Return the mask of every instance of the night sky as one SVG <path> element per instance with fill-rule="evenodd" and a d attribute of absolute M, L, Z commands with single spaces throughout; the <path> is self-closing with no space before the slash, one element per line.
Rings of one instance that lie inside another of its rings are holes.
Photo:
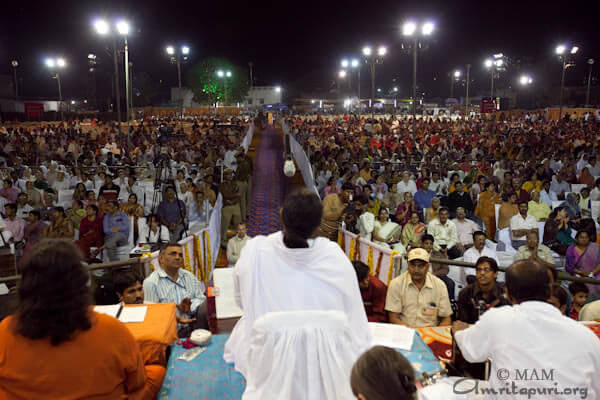
<path fill-rule="evenodd" d="M 11 74 L 10 60 L 18 59 L 22 93 L 31 98 L 56 97 L 56 86 L 43 62 L 46 56 L 61 55 L 67 59 L 69 66 L 62 74 L 64 98 L 84 98 L 88 53 L 93 52 L 100 56 L 99 75 L 105 74 L 109 86 L 110 59 L 103 50 L 107 42 L 94 32 L 91 21 L 100 16 L 122 16 L 130 20 L 133 30 L 129 38 L 131 60 L 134 64 L 134 73 L 145 72 L 166 88 L 176 84 L 176 68 L 168 62 L 164 49 L 167 44 L 188 44 L 191 49 L 190 64 L 209 56 L 225 57 L 242 66 L 254 61 L 256 83 L 263 85 L 281 84 L 289 93 L 309 93 L 328 88 L 334 80 L 342 57 L 357 55 L 364 44 L 386 44 L 389 55 L 377 72 L 377 86 L 387 90 L 398 85 L 401 96 L 409 96 L 412 62 L 410 55 L 401 51 L 400 24 L 409 17 L 427 17 L 436 23 L 436 30 L 429 43 L 429 49 L 419 55 L 419 83 L 430 96 L 448 96 L 449 87 L 448 72 L 467 63 L 472 63 L 473 92 L 488 90 L 489 84 L 482 60 L 494 53 L 502 52 L 515 61 L 513 70 L 505 73 L 500 84 L 506 86 L 515 82 L 520 72 L 533 73 L 537 85 L 557 85 L 560 77 L 560 65 L 554 53 L 555 45 L 564 40 L 581 46 L 576 68 L 569 70 L 567 84 L 581 84 L 587 73 L 586 59 L 593 57 L 600 63 L 600 49 L 598 15 L 600 7 L 596 1 L 570 1 L 561 6 L 557 2 L 477 1 L 313 1 L 150 1 L 104 1 L 100 0 L 58 1 L 5 1 L 0 16 L 0 74 Z M 362 87 L 366 96 L 369 87 L 367 68 L 363 68 Z"/>

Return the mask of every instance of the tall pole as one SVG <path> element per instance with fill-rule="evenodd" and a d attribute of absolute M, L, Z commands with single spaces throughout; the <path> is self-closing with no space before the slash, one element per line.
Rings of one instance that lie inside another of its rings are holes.
<path fill-rule="evenodd" d="M 465 114 L 468 118 L 469 114 L 469 107 L 470 103 L 469 92 L 470 76 L 470 72 L 471 64 L 467 64 L 466 67 L 466 87 L 465 110 Z"/>
<path fill-rule="evenodd" d="M 129 70 L 128 49 L 128 45 L 127 36 L 125 36 L 124 41 L 124 48 L 125 58 L 124 62 L 125 70 L 125 80 L 126 88 L 125 86 L 126 96 L 126 115 L 127 125 L 126 123 L 127 129 L 127 152 L 129 155 L 130 143 L 130 112 L 129 105 L 130 101 L 129 80 Z"/>
<path fill-rule="evenodd" d="M 56 74 L 56 77 L 58 86 L 59 98 L 59 102 L 58 106 L 60 111 L 61 119 L 61 121 L 64 121 L 63 109 L 62 104 L 62 90 L 61 86 L 60 75 L 58 71 Z"/>
<path fill-rule="evenodd" d="M 416 107 L 417 75 L 417 60 L 418 48 L 417 50 L 418 42 L 418 38 L 415 36 L 413 44 L 413 91 L 412 89 L 413 94 L 412 98 L 413 105 L 412 109 L 413 117 L 413 127 L 412 131 L 413 137 L 413 146 L 415 146 L 416 136 Z"/>
<path fill-rule="evenodd" d="M 249 62 L 248 65 L 249 65 L 250 79 L 250 88 L 253 88 L 253 62 Z"/>
<path fill-rule="evenodd" d="M 590 97 L 591 87 L 592 71 L 594 60 L 590 58 L 587 62 L 589 65 L 589 70 L 587 86 L 586 99 L 586 106 L 590 105 Z"/>
<path fill-rule="evenodd" d="M 450 72 L 451 83 L 450 88 L 450 98 L 453 98 L 454 94 L 454 76 L 452 72 Z"/>
<path fill-rule="evenodd" d="M 494 94 L 494 69 L 492 65 L 491 70 L 491 93 L 490 98 L 493 102 Z"/>
<path fill-rule="evenodd" d="M 359 120 L 361 117 L 361 105 L 362 107 L 361 100 L 361 82 L 360 77 L 361 67 L 359 64 L 358 71 L 358 85 L 357 83 L 358 89 L 358 114 Z"/>
<path fill-rule="evenodd" d="M 121 108 L 120 101 L 119 78 L 118 64 L 117 53 L 117 47 L 116 38 L 113 34 L 113 55 L 115 75 L 115 91 L 117 111 L 117 119 L 119 140 L 121 147 L 121 151 L 123 142 L 121 126 Z"/>
<path fill-rule="evenodd" d="M 18 62 L 15 60 L 12 61 L 12 62 L 14 77 L 15 98 L 16 99 L 18 99 L 18 87 L 17 70 Z"/>
<path fill-rule="evenodd" d="M 561 78 L 561 82 L 559 98 L 559 121 L 562 117 L 563 101 L 563 95 L 564 85 L 566 66 L 566 58 L 563 57 L 562 69 Z"/>
<path fill-rule="evenodd" d="M 374 116 L 375 96 L 375 62 L 374 60 L 370 63 L 371 71 L 371 111 L 372 119 Z"/>
<path fill-rule="evenodd" d="M 184 104 L 184 98 L 182 90 L 181 69 L 181 57 L 179 53 L 178 52 L 176 60 L 178 75 L 178 83 L 179 93 L 181 104 L 181 127 L 183 131 Z"/>

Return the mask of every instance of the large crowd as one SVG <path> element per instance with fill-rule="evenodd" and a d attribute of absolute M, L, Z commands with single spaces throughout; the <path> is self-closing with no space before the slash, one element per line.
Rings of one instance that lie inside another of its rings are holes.
<path fill-rule="evenodd" d="M 205 225 L 219 193 L 223 196 L 225 220 L 223 226 L 226 230 L 231 220 L 236 224 L 246 220 L 253 163 L 240 145 L 248 129 L 249 123 L 237 117 L 197 117 L 184 122 L 166 119 L 148 119 L 135 124 L 128 135 L 124 126 L 120 135 L 116 125 L 94 121 L 0 126 L 0 205 L 2 238 L 15 246 L 19 257 L 41 237 L 75 239 L 87 258 L 118 258 L 118 248 L 129 243 L 164 243 L 177 240 L 196 226 Z"/>
<path fill-rule="evenodd" d="M 308 153 L 314 175 L 313 186 L 288 193 L 280 211 L 282 230 L 249 240 L 244 223 L 249 212 L 253 164 L 241 144 L 249 124 L 237 118 L 194 118 L 182 129 L 179 121 L 149 120 L 134 125 L 129 135 L 120 136 L 114 125 L 70 123 L 0 129 L 0 168 L 4 185 L 0 191 L 1 235 L 22 256 L 18 311 L 0 324 L 0 382 L 19 399 L 48 391 L 57 397 L 116 396 L 150 399 L 156 396 L 166 373 L 164 365 L 144 361 L 130 332 L 113 319 L 90 312 L 89 275 L 80 262 L 105 253 L 108 260 L 116 258 L 123 243 L 162 243 L 158 267 L 145 279 L 127 271 L 114 276 L 114 288 L 122 304 L 175 303 L 178 336 L 185 339 L 198 329 L 211 328 L 204 284 L 183 267 L 183 250 L 176 242 L 185 232 L 205 225 L 218 197 L 222 196 L 222 244 L 231 265 L 235 301 L 244 312 L 224 346 L 224 359 L 245 377 L 244 399 L 305 398 L 416 399 L 418 380 L 410 363 L 397 350 L 371 345 L 375 330 L 368 322 L 388 323 L 416 328 L 452 325 L 456 348 L 470 364 L 457 372 L 482 378 L 485 360 L 493 358 L 489 386 L 500 389 L 505 383 L 497 372 L 507 369 L 553 367 L 557 383 L 596 396 L 600 389 L 594 377 L 600 367 L 600 345 L 593 333 L 575 320 L 600 320 L 599 285 L 560 281 L 558 269 L 577 277 L 600 277 L 600 246 L 597 242 L 597 207 L 600 196 L 599 123 L 591 117 L 548 122 L 540 113 L 510 121 L 419 119 L 414 133 L 411 120 L 399 117 L 288 117 L 285 122 Z M 377 246 L 399 250 L 407 267 L 386 285 L 362 261 L 350 260 L 336 243 L 341 229 Z M 36 375 L 30 372 L 37 357 L 49 355 L 81 377 L 82 386 L 70 387 L 71 375 L 57 374 L 52 363 L 41 364 Z M 475 265 L 474 275 L 455 276 L 444 259 L 460 259 Z M 96 364 L 113 360 L 100 379 L 93 380 Z M 509 253 L 511 267 L 503 274 L 498 267 Z M 63 309 L 65 324 L 57 325 L 53 313 Z M 452 387 L 441 397 L 426 397 L 427 387 L 419 393 L 425 398 L 452 398 Z M 227 230 L 233 223 L 237 234 L 228 240 Z"/>

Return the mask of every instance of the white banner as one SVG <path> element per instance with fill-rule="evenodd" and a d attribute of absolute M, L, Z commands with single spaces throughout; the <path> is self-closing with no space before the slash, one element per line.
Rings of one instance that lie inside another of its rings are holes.
<path fill-rule="evenodd" d="M 289 128 L 282 119 L 281 123 L 282 129 L 285 135 L 289 136 L 290 151 L 295 162 L 302 175 L 306 187 L 314 191 L 319 196 L 318 190 L 317 190 L 311 164 L 309 159 L 306 153 L 302 147 L 290 133 Z"/>

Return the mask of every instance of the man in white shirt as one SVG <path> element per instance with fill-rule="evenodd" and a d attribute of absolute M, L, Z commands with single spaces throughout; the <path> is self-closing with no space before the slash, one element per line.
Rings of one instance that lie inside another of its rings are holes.
<path fill-rule="evenodd" d="M 445 196 L 447 193 L 448 186 L 444 180 L 440 179 L 440 174 L 438 171 L 434 171 L 433 173 L 432 171 L 432 178 L 429 186 L 429 190 L 434 191 L 437 195 L 441 196 Z"/>
<path fill-rule="evenodd" d="M 427 232 L 434 237 L 434 250 L 436 250 L 446 254 L 451 259 L 459 258 L 462 254 L 462 250 L 457 246 L 458 242 L 458 235 L 456 225 L 448 219 L 449 215 L 449 210 L 445 207 L 441 207 L 437 218 L 433 219 L 429 224 L 427 228 Z"/>
<path fill-rule="evenodd" d="M 250 238 L 247 234 L 246 223 L 239 223 L 237 227 L 237 234 L 230 239 L 227 244 L 227 256 L 228 264 L 230 267 L 234 267 L 239 258 L 242 250 Z"/>
<path fill-rule="evenodd" d="M 564 199 L 566 193 L 571 191 L 570 184 L 563 180 L 563 171 L 559 171 L 558 173 L 553 176 L 550 188 L 551 191 L 557 194 L 558 199 Z"/>
<path fill-rule="evenodd" d="M 66 190 L 70 188 L 70 180 L 65 179 L 65 174 L 64 172 L 59 170 L 56 174 L 56 178 L 52 184 L 52 188 L 58 193 L 61 190 Z"/>
<path fill-rule="evenodd" d="M 539 234 L 539 229 L 537 221 L 535 217 L 531 215 L 528 215 L 528 202 L 524 201 L 520 201 L 518 205 L 519 213 L 511 218 L 510 222 L 511 240 L 513 248 L 517 249 L 526 244 L 526 237 L 529 232 L 534 232 Z"/>
<path fill-rule="evenodd" d="M 549 180 L 548 182 L 546 179 L 543 183 L 543 189 L 539 192 L 540 196 L 540 201 L 544 202 L 545 203 L 551 208 L 552 208 L 552 202 L 554 201 L 558 201 L 558 198 L 556 193 L 550 190 L 551 185 Z"/>
<path fill-rule="evenodd" d="M 464 251 L 468 249 L 473 246 L 473 236 L 474 232 L 481 230 L 478 225 L 473 221 L 466 218 L 466 210 L 462 207 L 458 207 L 456 211 L 456 218 L 451 221 L 456 225 L 458 240 L 457 246 Z"/>
<path fill-rule="evenodd" d="M 22 192 L 18 195 L 16 204 L 17 206 L 17 218 L 26 219 L 28 216 L 30 211 L 34 210 L 35 209 L 28 204 L 28 197 L 27 193 L 23 192 Z"/>
<path fill-rule="evenodd" d="M 359 232 L 359 236 L 364 239 L 371 241 L 372 237 L 372 233 L 374 229 L 375 217 L 373 213 L 367 211 L 368 203 L 367 197 L 363 193 L 356 198 L 354 202 L 358 217 L 356 224 Z"/>
<path fill-rule="evenodd" d="M 556 308 L 546 302 L 550 294 L 549 279 L 547 268 L 531 260 L 523 260 L 513 264 L 506 273 L 506 285 L 509 299 L 513 305 L 490 309 L 482 315 L 478 322 L 472 326 L 460 321 L 455 322 L 452 328 L 455 340 L 464 358 L 473 363 L 486 361 L 489 357 L 493 360 L 490 376 L 490 388 L 496 391 L 495 399 L 528 399 L 528 393 L 534 389 L 542 399 L 597 398 L 600 394 L 600 380 L 596 379 L 600 367 L 600 342 L 591 330 L 564 315 Z M 564 396 L 563 391 L 567 389 L 579 391 L 574 397 Z M 535 373 L 539 378 L 531 377 Z"/>
<path fill-rule="evenodd" d="M 401 194 L 402 195 L 406 192 L 410 192 L 413 196 L 417 191 L 416 183 L 411 179 L 410 178 L 410 174 L 407 170 L 403 174 L 402 180 L 397 184 L 397 192 Z"/>
<path fill-rule="evenodd" d="M 600 201 L 600 178 L 597 178 L 595 182 L 595 187 L 591 190 L 590 195 L 591 200 L 594 201 Z"/>
<path fill-rule="evenodd" d="M 587 167 L 591 175 L 595 176 L 599 176 L 600 174 L 600 162 L 598 161 L 596 156 L 591 156 L 589 160 L 589 162 L 586 167 Z"/>

